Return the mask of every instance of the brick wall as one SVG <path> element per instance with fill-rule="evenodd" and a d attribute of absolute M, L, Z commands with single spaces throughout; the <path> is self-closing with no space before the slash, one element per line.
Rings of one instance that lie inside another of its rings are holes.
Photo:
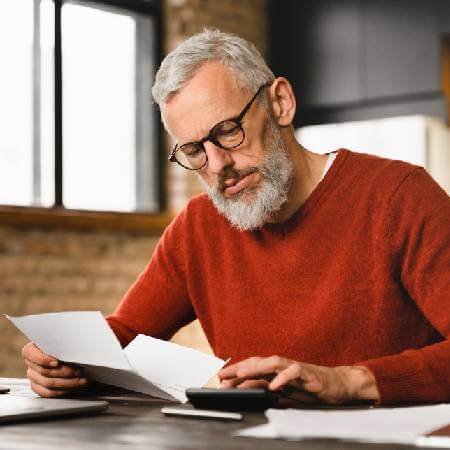
<path fill-rule="evenodd" d="M 138 236 L 124 233 L 102 232 L 80 232 L 61 230 L 31 229 L 21 230 L 0 227 L 0 297 L 1 311 L 10 315 L 15 315 L 74 310 L 99 310 L 106 314 L 111 311 L 147 262 L 157 242 L 157 237 Z M 5 319 L 0 319 L 0 375 L 23 376 L 24 367 L 20 359 L 20 349 L 27 340 Z"/>
<path fill-rule="evenodd" d="M 0 312 L 14 315 L 73 310 L 99 310 L 106 314 L 111 311 L 146 264 L 158 240 L 158 236 L 153 237 L 121 232 L 59 230 L 39 228 L 17 228 L 0 226 Z M 164 47 L 167 52 L 184 38 L 208 26 L 239 34 L 253 42 L 264 54 L 266 47 L 266 0 L 166 0 L 164 4 L 165 38 Z M 25 369 L 20 357 L 20 349 L 26 341 L 5 318 L 0 318 L 0 376 L 25 376 Z M 172 165 L 168 169 L 168 202 L 170 211 L 178 211 L 193 194 L 200 191 L 194 175 Z M 209 347 L 197 322 L 179 332 L 173 339 L 177 342 L 207 351 Z"/>

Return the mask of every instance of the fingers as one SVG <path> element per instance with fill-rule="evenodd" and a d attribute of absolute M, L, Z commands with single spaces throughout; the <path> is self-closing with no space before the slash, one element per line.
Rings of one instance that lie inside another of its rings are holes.
<path fill-rule="evenodd" d="M 38 372 L 31 368 L 28 368 L 27 372 L 27 376 L 30 380 L 30 383 L 33 391 L 43 396 L 50 397 L 58 396 L 68 394 L 67 390 L 73 390 L 85 386 L 89 383 L 87 379 L 83 377 L 71 378 L 50 378 L 42 375 Z"/>
<path fill-rule="evenodd" d="M 220 388 L 234 388 L 239 387 L 245 382 L 246 378 L 238 375 L 240 372 L 248 366 L 253 366 L 263 359 L 259 357 L 252 357 L 235 364 L 229 366 L 221 370 L 218 374 L 219 378 L 221 381 Z"/>
<path fill-rule="evenodd" d="M 319 392 L 322 388 L 322 380 L 315 371 L 310 369 L 308 366 L 297 363 L 292 363 L 285 369 L 279 373 L 277 375 L 271 382 L 269 388 L 275 390 L 279 389 L 289 384 L 293 384 L 297 387 L 301 387 L 308 392 Z"/>
<path fill-rule="evenodd" d="M 33 391 L 39 395 L 45 397 L 56 397 L 68 394 L 68 391 L 72 392 L 81 387 L 86 386 L 89 382 L 83 375 L 82 370 L 78 367 L 62 363 L 41 351 L 35 344 L 30 342 L 22 348 L 22 356 L 28 367 L 27 376 L 30 380 L 30 384 Z"/>
<path fill-rule="evenodd" d="M 231 365 L 221 370 L 218 375 L 221 380 L 236 378 L 246 378 L 262 376 L 277 373 L 289 365 L 293 361 L 277 356 L 265 357 L 267 358 L 255 357 L 249 358 L 233 365 Z"/>
<path fill-rule="evenodd" d="M 317 403 L 342 404 L 353 397 L 348 391 L 344 376 L 335 368 L 303 363 L 276 356 L 265 358 L 256 357 L 247 359 L 224 369 L 219 373 L 222 388 L 234 387 L 243 388 L 266 387 L 280 396 L 298 401 L 310 403 Z M 269 383 L 263 382 L 269 379 Z"/>
<path fill-rule="evenodd" d="M 290 360 L 276 356 L 265 358 L 253 357 L 227 367 L 219 372 L 219 376 L 221 380 L 220 388 L 268 388 L 270 381 L 275 373 L 281 370 L 289 364 Z"/>
<path fill-rule="evenodd" d="M 315 393 L 320 392 L 323 388 L 322 380 L 319 374 L 309 366 L 298 363 L 292 363 L 285 369 L 279 373 L 277 375 L 271 382 L 268 389 L 274 390 L 278 390 L 288 385 L 292 385 L 297 388 L 308 392 Z"/>
<path fill-rule="evenodd" d="M 45 367 L 53 368 L 58 367 L 60 361 L 44 353 L 32 342 L 26 344 L 22 349 L 22 356 L 24 360 L 30 361 L 38 365 Z"/>
<path fill-rule="evenodd" d="M 237 372 L 242 369 L 246 367 L 252 367 L 257 364 L 262 360 L 270 358 L 262 358 L 258 356 L 253 356 L 252 358 L 248 358 L 235 364 L 232 364 L 226 367 L 219 371 L 218 375 L 221 380 L 231 378 L 237 378 Z"/>
<path fill-rule="evenodd" d="M 290 365 L 293 361 L 277 356 L 272 356 L 267 358 L 252 358 L 244 361 L 238 364 L 239 366 L 236 372 L 237 377 L 242 378 L 256 378 L 272 374 L 276 374 L 283 370 Z"/>
<path fill-rule="evenodd" d="M 231 379 L 226 379 L 221 381 L 220 386 L 221 389 L 229 389 L 237 387 L 242 381 L 242 380 L 238 378 L 235 378 Z"/>
<path fill-rule="evenodd" d="M 67 395 L 67 391 L 61 390 L 51 390 L 44 387 L 30 380 L 30 385 L 32 390 L 37 394 L 42 397 L 49 398 L 53 398 L 60 397 L 66 395 Z"/>
<path fill-rule="evenodd" d="M 74 378 L 83 376 L 83 372 L 80 368 L 67 364 L 61 364 L 56 368 L 48 368 L 37 364 L 25 358 L 25 362 L 28 366 L 30 368 L 42 375 L 46 377 L 53 378 Z"/>
<path fill-rule="evenodd" d="M 237 386 L 240 389 L 265 389 L 269 386 L 269 382 L 265 380 L 245 380 Z"/>
<path fill-rule="evenodd" d="M 297 364 L 292 364 L 276 375 L 269 385 L 269 389 L 274 390 L 278 390 L 289 384 L 291 381 L 295 380 L 300 377 L 302 372 L 301 367 Z"/>
<path fill-rule="evenodd" d="M 243 380 L 237 377 L 237 372 L 243 363 L 244 364 L 253 359 L 261 359 L 259 358 L 255 357 L 240 362 L 236 364 L 229 365 L 218 372 L 218 376 L 221 382 L 220 384 L 220 388 L 230 389 L 231 388 L 235 388 L 245 380 Z"/>
<path fill-rule="evenodd" d="M 246 388 L 246 389 L 250 388 L 267 389 L 270 381 L 264 379 L 252 380 L 244 380 L 239 378 L 235 378 L 230 380 L 223 380 L 220 385 L 220 389 L 242 388 Z"/>
<path fill-rule="evenodd" d="M 250 361 L 262 359 L 258 357 L 254 357 L 242 361 L 238 363 L 234 364 L 232 364 L 222 369 L 218 372 L 218 375 L 221 380 L 237 378 L 237 372 L 243 365 L 251 363 L 252 362 Z"/>
<path fill-rule="evenodd" d="M 71 396 L 75 395 L 79 393 L 83 390 L 84 386 L 82 387 L 74 388 L 70 390 L 66 389 L 62 389 L 48 388 L 30 380 L 30 385 L 32 390 L 37 394 L 42 397 L 49 398 L 53 398 L 71 395 Z"/>
<path fill-rule="evenodd" d="M 27 375 L 30 380 L 36 383 L 49 389 L 71 389 L 86 385 L 88 381 L 85 377 L 69 378 L 51 378 L 44 376 L 30 368 L 27 371 Z"/>

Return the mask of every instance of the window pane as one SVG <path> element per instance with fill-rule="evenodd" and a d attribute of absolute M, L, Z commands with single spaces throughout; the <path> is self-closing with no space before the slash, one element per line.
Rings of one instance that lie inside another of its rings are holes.
<path fill-rule="evenodd" d="M 1 126 L 0 141 L 0 203 L 24 205 L 30 204 L 32 200 L 32 141 L 33 137 L 32 114 L 32 60 L 33 38 L 33 0 L 11 0 L 0 2 L 0 60 L 1 64 L 0 77 L 0 122 Z"/>
<path fill-rule="evenodd" d="M 19 205 L 52 205 L 54 200 L 53 176 L 53 87 L 53 5 L 51 0 L 11 0 L 0 2 L 0 59 L 1 63 L 0 80 L 0 122 L 1 126 L 0 143 L 0 203 Z"/>
<path fill-rule="evenodd" d="M 136 111 L 142 112 L 135 97 L 144 98 L 150 106 L 150 89 L 137 93 L 137 56 L 136 39 L 139 21 L 137 16 L 123 11 L 65 3 L 62 10 L 63 112 L 63 203 L 67 208 L 100 210 L 133 211 L 139 207 L 137 179 L 137 143 L 141 133 L 139 127 L 142 117 L 137 120 Z M 149 80 L 153 69 L 151 65 L 146 73 Z M 148 116 L 144 122 L 147 127 L 151 121 Z M 147 142 L 146 151 L 150 153 L 151 149 Z M 148 25 L 148 33 L 152 32 Z"/>

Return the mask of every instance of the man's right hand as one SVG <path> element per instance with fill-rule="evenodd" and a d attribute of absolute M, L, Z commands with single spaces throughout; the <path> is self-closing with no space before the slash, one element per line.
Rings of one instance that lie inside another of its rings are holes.
<path fill-rule="evenodd" d="M 27 372 L 27 377 L 29 378 L 32 390 L 39 395 L 43 397 L 59 397 L 67 395 L 74 395 L 85 389 L 89 383 L 88 379 L 84 377 L 81 369 L 75 366 L 62 363 L 54 358 L 42 352 L 34 343 L 30 342 L 23 347 L 22 352 L 22 356 L 28 367 Z"/>

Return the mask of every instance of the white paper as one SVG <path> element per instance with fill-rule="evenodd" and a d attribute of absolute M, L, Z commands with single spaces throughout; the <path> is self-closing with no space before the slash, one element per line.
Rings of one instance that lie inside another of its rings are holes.
<path fill-rule="evenodd" d="M 5 316 L 44 352 L 62 361 L 83 364 L 102 366 L 119 369 L 132 369 L 117 339 L 100 312 L 80 311 L 82 312 L 66 312 L 41 314 L 18 317 Z"/>
<path fill-rule="evenodd" d="M 106 367 L 94 366 L 89 366 L 81 364 L 87 377 L 105 384 L 121 387 L 137 392 L 172 401 L 177 400 L 181 402 L 186 402 L 184 392 L 180 393 L 175 392 L 170 387 L 164 386 L 157 386 L 148 379 L 142 377 L 133 370 L 114 369 Z"/>
<path fill-rule="evenodd" d="M 315 438 L 326 439 L 338 439 L 363 442 L 378 443 L 414 444 L 419 436 L 450 423 L 450 405 L 446 404 L 441 405 L 395 408 L 377 408 L 361 410 L 296 410 L 292 409 L 282 410 L 270 409 L 265 413 L 269 420 L 269 424 L 276 437 L 293 440 L 311 439 Z M 246 429 L 239 431 L 236 435 L 251 437 L 267 437 L 269 430 L 257 429 Z"/>
<path fill-rule="evenodd" d="M 190 387 L 201 387 L 225 364 L 224 360 L 182 346 L 139 334 L 123 351 L 120 344 L 100 312 L 84 312 L 51 313 L 18 317 L 7 316 L 16 327 L 46 353 L 61 361 L 75 363 L 81 365 L 89 378 L 108 384 L 170 400 L 186 401 L 185 390 Z"/>
<path fill-rule="evenodd" d="M 205 385 L 209 380 L 224 364 L 223 360 L 200 352 L 193 349 L 147 336 L 143 335 L 139 335 L 125 348 L 125 353 L 130 363 L 140 375 L 146 378 L 151 379 L 154 383 L 172 386 L 199 387 Z"/>
<path fill-rule="evenodd" d="M 242 437 L 249 437 L 271 439 L 279 437 L 273 427 L 270 423 L 264 424 L 248 428 L 242 429 L 237 431 L 232 434 L 233 436 Z"/>

